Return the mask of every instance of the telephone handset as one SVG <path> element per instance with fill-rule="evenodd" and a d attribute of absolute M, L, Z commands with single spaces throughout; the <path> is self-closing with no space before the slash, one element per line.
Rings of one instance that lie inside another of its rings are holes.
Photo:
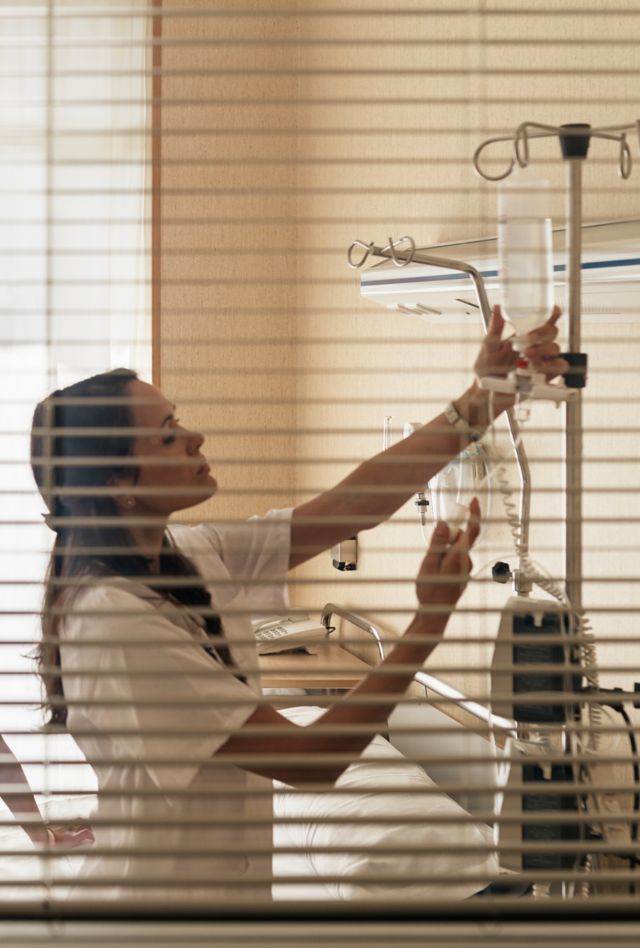
<path fill-rule="evenodd" d="M 303 647 L 312 643 L 327 640 L 329 632 L 318 620 L 313 620 L 308 616 L 285 617 L 281 616 L 271 616 L 253 620 L 252 624 L 256 640 L 257 649 L 259 654 L 277 653 L 283 651 Z"/>

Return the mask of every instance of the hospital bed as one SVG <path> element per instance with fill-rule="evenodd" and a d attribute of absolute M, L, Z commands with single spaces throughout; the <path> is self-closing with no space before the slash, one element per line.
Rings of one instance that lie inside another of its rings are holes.
<path fill-rule="evenodd" d="M 273 897 L 277 901 L 379 900 L 432 902 L 467 899 L 504 874 L 495 854 L 490 816 L 495 812 L 496 796 L 490 788 L 497 786 L 500 737 L 509 734 L 513 723 L 497 717 L 436 677 L 421 671 L 415 675 L 413 700 L 399 704 L 389 717 L 387 734 L 376 736 L 360 758 L 339 778 L 334 792 L 306 793 L 275 783 L 274 807 Z M 9 851 L 26 842 L 21 830 L 5 828 L 0 835 L 0 868 L 5 898 L 42 897 L 46 888 L 47 864 L 25 848 L 25 856 L 2 859 L 2 849 Z M 329 602 L 320 619 L 329 632 L 336 616 L 367 632 L 379 657 L 385 656 L 381 632 L 366 619 Z M 89 817 L 93 799 L 90 795 L 73 799 L 52 798 L 45 806 L 50 820 Z M 309 724 L 323 709 L 307 705 L 284 708 L 281 712 L 301 725 Z M 57 860 L 57 870 L 71 877 L 82 868 L 76 854 L 73 861 Z M 23 885 L 13 890 L 5 886 L 14 873 L 16 882 L 32 879 L 36 884 L 32 889 Z M 473 729 L 486 732 L 490 725 L 498 736 L 497 745 Z M 467 718 L 465 725 L 448 713 L 454 707 Z M 287 701 L 293 704 L 301 699 L 290 694 Z"/>
<path fill-rule="evenodd" d="M 276 900 L 298 899 L 419 900 L 467 899 L 509 873 L 498 864 L 490 818 L 496 812 L 497 798 L 492 788 L 498 786 L 500 747 L 515 728 L 513 723 L 492 713 L 436 677 L 420 671 L 414 678 L 414 700 L 400 703 L 389 717 L 387 735 L 375 737 L 358 763 L 349 767 L 335 785 L 339 793 L 318 795 L 295 793 L 276 783 L 275 810 L 276 821 L 292 817 L 309 822 L 289 825 L 277 821 L 274 826 L 273 894 Z M 335 615 L 370 635 L 380 659 L 385 656 L 381 631 L 366 619 L 329 602 L 322 612 L 322 622 L 329 631 Z M 306 707 L 287 708 L 281 712 L 302 725 L 310 723 L 323 709 Z M 465 725 L 445 711 L 454 707 L 467 718 Z M 331 847 L 346 849 L 345 840 L 361 850 L 327 852 Z M 486 739 L 487 728 L 492 727 L 495 740 Z M 296 883 L 287 883 L 287 877 L 296 877 Z"/>

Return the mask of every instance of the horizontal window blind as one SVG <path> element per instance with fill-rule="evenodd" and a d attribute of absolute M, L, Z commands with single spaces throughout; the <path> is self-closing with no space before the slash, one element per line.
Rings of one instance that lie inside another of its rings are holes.
<path fill-rule="evenodd" d="M 0 4 L 0 311 L 3 410 L 0 428 L 0 912 L 10 937 L 142 941 L 341 944 L 510 942 L 555 937 L 560 919 L 565 942 L 625 944 L 636 936 L 640 812 L 638 580 L 638 398 L 640 267 L 636 96 L 640 14 L 631 0 L 607 9 L 590 0 L 523 4 L 510 0 L 391 5 L 140 0 L 35 0 Z"/>

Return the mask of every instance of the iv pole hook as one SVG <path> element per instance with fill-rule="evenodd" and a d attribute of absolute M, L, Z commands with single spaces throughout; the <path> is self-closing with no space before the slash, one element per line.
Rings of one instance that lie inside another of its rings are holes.
<path fill-rule="evenodd" d="M 395 240 L 388 238 L 388 244 L 382 248 L 377 247 L 374 242 L 366 243 L 359 240 L 354 240 L 349 247 L 347 253 L 347 261 L 350 268 L 355 269 L 361 268 L 371 255 L 384 257 L 391 260 L 398 267 L 404 267 L 413 261 L 416 250 L 415 240 L 407 234 Z M 398 254 L 396 248 L 405 242 L 409 243 L 409 248 L 406 253 Z M 354 252 L 357 249 L 364 251 L 360 259 L 354 259 Z"/>

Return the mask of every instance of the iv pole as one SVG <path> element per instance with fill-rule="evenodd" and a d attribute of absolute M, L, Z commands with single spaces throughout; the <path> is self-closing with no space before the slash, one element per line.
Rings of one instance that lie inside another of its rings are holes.
<path fill-rule="evenodd" d="M 640 136 L 640 120 L 633 125 L 593 129 L 587 124 L 570 124 L 557 127 L 528 122 L 522 123 L 513 136 L 488 139 L 478 147 L 473 158 L 474 167 L 481 177 L 494 182 L 508 177 L 517 163 L 522 169 L 529 165 L 529 139 L 555 137 L 559 139 L 567 170 L 566 233 L 568 298 L 569 354 L 564 354 L 576 371 L 564 377 L 575 390 L 571 399 L 567 400 L 565 410 L 564 470 L 565 474 L 565 589 L 574 616 L 582 613 L 582 462 L 583 458 L 581 389 L 586 381 L 586 358 L 581 352 L 581 237 L 582 215 L 582 169 L 592 137 L 619 142 L 619 176 L 625 180 L 630 177 L 632 160 L 626 133 L 635 130 Z M 492 176 L 480 166 L 480 156 L 489 145 L 506 141 L 513 142 L 514 155 L 506 172 Z"/>
<path fill-rule="evenodd" d="M 582 463 L 583 459 L 581 390 L 586 381 L 586 357 L 581 351 L 581 244 L 582 208 L 582 168 L 592 137 L 613 140 L 619 143 L 619 175 L 626 180 L 630 177 L 632 160 L 625 133 L 634 129 L 640 134 L 640 120 L 635 125 L 594 129 L 584 123 L 556 127 L 527 122 L 520 125 L 513 136 L 488 139 L 476 150 L 473 160 L 477 172 L 487 180 L 497 182 L 509 176 L 517 163 L 523 169 L 529 164 L 529 139 L 556 137 L 560 143 L 567 170 L 566 232 L 569 340 L 569 353 L 563 354 L 572 368 L 564 377 L 567 390 L 561 398 L 566 399 L 564 439 L 565 559 L 565 589 L 569 606 L 567 617 L 571 640 L 581 627 L 583 613 L 582 590 Z M 348 264 L 355 269 L 361 267 L 370 255 L 391 259 L 398 267 L 414 262 L 466 272 L 472 279 L 486 330 L 488 325 L 490 310 L 482 275 L 468 264 L 417 252 L 412 238 L 402 238 L 381 248 L 355 240 L 348 250 Z M 526 577 L 525 563 L 528 550 L 530 483 L 528 463 L 518 436 L 517 422 L 512 408 L 507 417 L 521 482 L 519 567 L 514 576 L 514 591 L 519 595 L 528 595 L 529 588 L 517 588 L 521 577 Z M 513 156 L 506 172 L 492 176 L 480 166 L 480 155 L 492 144 L 505 141 L 513 143 Z M 409 241 L 410 251 L 398 254 L 397 246 L 405 240 Z M 355 248 L 361 248 L 365 253 L 360 260 L 354 261 Z M 564 750 L 569 753 L 572 747 L 565 733 Z M 558 838 L 562 838 L 562 828 L 558 828 Z M 570 679 L 568 690 L 572 690 Z"/>

